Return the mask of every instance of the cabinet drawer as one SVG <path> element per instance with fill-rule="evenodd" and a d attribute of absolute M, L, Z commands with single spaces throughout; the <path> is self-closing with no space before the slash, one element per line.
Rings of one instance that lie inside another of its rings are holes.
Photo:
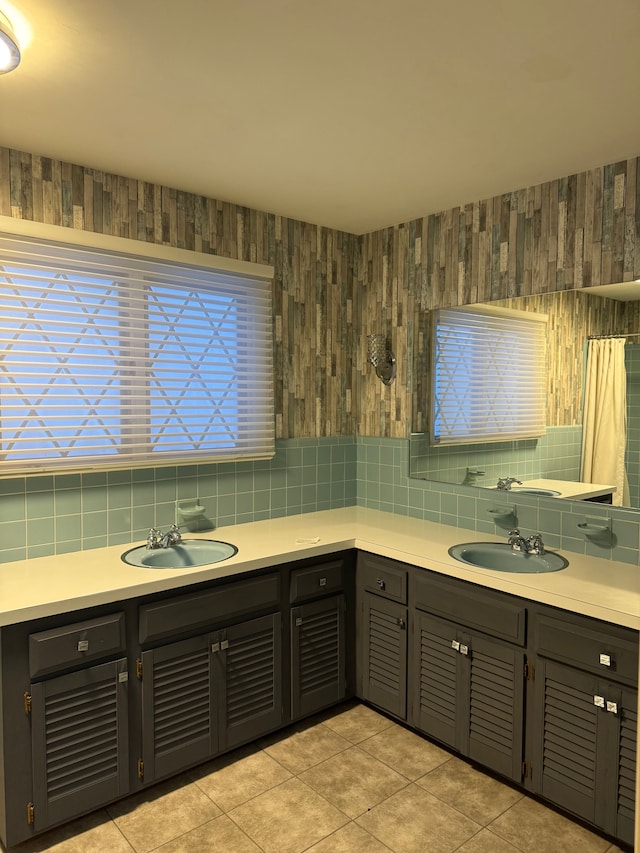
<path fill-rule="evenodd" d="M 407 601 L 407 572 L 405 567 L 384 558 L 366 554 L 358 559 L 358 585 L 368 591 L 405 605 Z"/>
<path fill-rule="evenodd" d="M 139 613 L 139 640 L 142 644 L 217 624 L 226 623 L 230 620 L 278 606 L 280 592 L 279 575 L 275 573 L 256 578 L 251 578 L 211 589 L 141 606 Z"/>
<path fill-rule="evenodd" d="M 459 581 L 453 581 L 435 576 L 427 571 L 419 571 L 415 572 L 415 606 L 419 609 L 446 618 L 460 625 L 479 630 L 491 636 L 503 639 L 523 646 L 526 641 L 526 608 L 524 604 L 505 595 Z"/>
<path fill-rule="evenodd" d="M 320 596 L 329 593 L 334 593 L 342 590 L 343 584 L 343 560 L 336 560 L 319 565 L 293 570 L 291 574 L 290 587 L 290 602 L 292 603 Z"/>
<path fill-rule="evenodd" d="M 638 675 L 638 638 L 634 631 L 629 630 L 626 636 L 618 636 L 585 620 L 567 620 L 544 614 L 539 617 L 537 651 L 539 655 L 574 665 L 582 669 L 605 677 L 619 679 L 636 686 Z"/>
<path fill-rule="evenodd" d="M 125 651 L 125 618 L 123 613 L 115 613 L 95 619 L 79 622 L 29 635 L 29 664 L 30 676 L 34 678 L 82 663 L 108 657 Z"/>

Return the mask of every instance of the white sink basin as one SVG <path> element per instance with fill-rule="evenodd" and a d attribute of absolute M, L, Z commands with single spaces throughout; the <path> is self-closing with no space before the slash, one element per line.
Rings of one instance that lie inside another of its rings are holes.
<path fill-rule="evenodd" d="M 496 571 L 522 573 L 540 573 L 560 571 L 568 566 L 568 561 L 558 553 L 548 551 L 541 555 L 529 554 L 519 551 L 514 551 L 508 543 L 479 542 L 454 545 L 449 550 L 449 554 L 462 563 Z"/>
<path fill-rule="evenodd" d="M 149 549 L 146 545 L 138 546 L 129 550 L 122 555 L 122 560 L 132 566 L 147 568 L 174 569 L 199 567 L 224 561 L 237 553 L 238 549 L 234 545 L 224 542 L 215 540 L 196 539 L 192 540 L 183 540 L 180 544 L 164 548 Z"/>
<path fill-rule="evenodd" d="M 551 489 L 536 487 L 529 487 L 525 486 L 517 487 L 512 486 L 509 491 L 513 493 L 525 494 L 537 496 L 559 496 L 561 492 Z"/>

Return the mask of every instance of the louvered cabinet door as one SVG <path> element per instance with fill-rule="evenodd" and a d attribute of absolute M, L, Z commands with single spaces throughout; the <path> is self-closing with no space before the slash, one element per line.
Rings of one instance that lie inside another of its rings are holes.
<path fill-rule="evenodd" d="M 532 757 L 533 774 L 536 790 L 548 799 L 629 843 L 633 841 L 637 715 L 637 693 L 570 667 L 539 659 L 536 671 L 537 710 L 536 749 Z"/>
<path fill-rule="evenodd" d="M 282 694 L 282 652 L 281 617 L 279 612 L 233 626 L 221 631 L 221 651 L 213 657 L 220 686 L 221 716 L 220 722 L 221 744 L 222 748 L 230 748 L 249 741 L 278 727 L 283 719 Z"/>
<path fill-rule="evenodd" d="M 31 685 L 32 707 L 32 754 L 34 789 L 34 829 L 38 831 L 101 806 L 126 794 L 129 790 L 128 703 L 127 661 L 122 659 Z"/>
<path fill-rule="evenodd" d="M 142 652 L 142 716 L 144 779 L 146 783 L 165 777 L 208 758 L 218 752 L 218 732 L 216 688 L 213 682 L 212 660 L 217 635 L 204 635 Z"/>
<path fill-rule="evenodd" d="M 517 781 L 521 779 L 523 735 L 524 680 L 523 676 L 524 656 L 520 650 L 466 630 L 455 624 L 417 611 L 416 616 L 412 662 L 412 718 L 417 728 L 490 768 Z"/>
<path fill-rule="evenodd" d="M 291 608 L 292 715 L 294 719 L 307 715 L 343 700 L 346 691 L 345 652 L 345 599 L 343 594 L 326 599 Z"/>
<path fill-rule="evenodd" d="M 524 653 L 520 650 L 474 633 L 470 639 L 468 653 L 464 656 L 465 681 L 468 677 L 468 724 L 464 737 L 469 739 L 463 746 L 463 752 L 474 760 L 495 771 L 518 782 L 522 779 L 524 724 Z"/>
<path fill-rule="evenodd" d="M 465 723 L 467 715 L 462 706 L 463 678 L 460 653 L 453 645 L 458 641 L 458 628 L 453 624 L 416 610 L 413 642 L 411 688 L 412 722 L 418 729 L 459 750 L 459 717 L 464 712 Z"/>
<path fill-rule="evenodd" d="M 394 715 L 402 719 L 406 719 L 407 677 L 407 607 L 375 595 L 364 595 L 362 629 L 365 635 L 361 638 L 363 654 L 363 698 Z"/>

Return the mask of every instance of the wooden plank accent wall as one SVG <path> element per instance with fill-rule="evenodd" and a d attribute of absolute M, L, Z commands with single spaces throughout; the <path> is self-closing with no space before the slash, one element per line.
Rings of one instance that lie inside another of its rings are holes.
<path fill-rule="evenodd" d="M 423 416 L 425 395 L 422 379 L 427 363 L 425 328 L 430 309 L 519 296 L 576 290 L 640 277 L 640 187 L 637 158 L 458 207 L 360 237 L 182 191 L 10 149 L 0 148 L 0 214 L 275 265 L 274 306 L 277 436 L 281 438 L 364 435 L 405 438 Z M 388 336 L 397 359 L 397 380 L 390 386 L 383 386 L 366 360 L 366 334 L 382 332 Z M 567 390 L 560 408 L 572 410 Z"/>
<path fill-rule="evenodd" d="M 10 149 L 0 147 L 0 214 L 14 217 L 181 248 L 205 253 L 275 265 L 274 293 L 276 432 L 278 438 L 355 435 L 355 382 L 353 289 L 359 237 L 349 234 L 182 191 Z"/>
<path fill-rule="evenodd" d="M 427 407 L 425 377 L 428 362 L 427 337 L 428 312 L 432 309 L 558 291 L 580 290 L 592 286 L 640 278 L 640 182 L 638 178 L 638 157 L 554 181 L 461 206 L 362 236 L 358 277 L 359 310 L 364 331 L 386 332 L 394 350 L 409 360 L 409 383 L 402 380 L 387 389 L 365 372 L 357 405 L 359 434 L 404 437 L 410 435 L 412 422 L 419 431 Z M 561 408 L 575 408 L 565 399 Z"/>

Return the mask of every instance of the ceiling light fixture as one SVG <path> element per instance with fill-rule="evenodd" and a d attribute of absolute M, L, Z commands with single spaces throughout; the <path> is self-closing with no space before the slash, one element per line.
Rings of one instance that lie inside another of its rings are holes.
<path fill-rule="evenodd" d="M 10 23 L 4 14 L 0 12 L 0 74 L 8 73 L 16 68 L 20 62 L 21 55 L 19 45 L 16 36 Z"/>

